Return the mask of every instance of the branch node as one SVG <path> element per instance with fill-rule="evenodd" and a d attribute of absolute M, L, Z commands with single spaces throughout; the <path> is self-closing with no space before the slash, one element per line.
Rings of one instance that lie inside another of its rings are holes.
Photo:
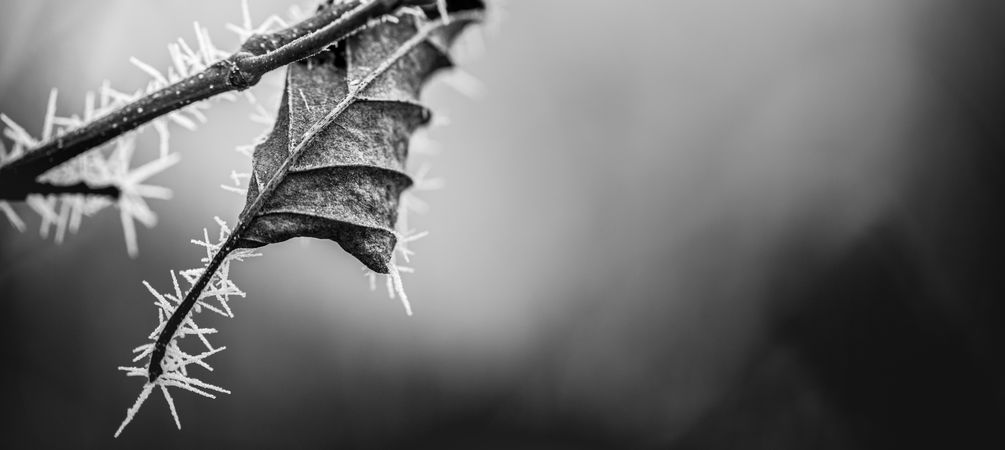
<path fill-rule="evenodd" d="M 240 92 L 258 83 L 262 76 L 242 69 L 242 63 L 249 60 L 252 56 L 250 53 L 240 52 L 229 58 L 222 60 L 219 64 L 225 66 L 227 84 Z"/>

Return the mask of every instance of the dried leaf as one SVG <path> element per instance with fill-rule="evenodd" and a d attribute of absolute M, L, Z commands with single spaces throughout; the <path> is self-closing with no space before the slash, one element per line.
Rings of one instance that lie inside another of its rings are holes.
<path fill-rule="evenodd" d="M 374 272 L 387 273 L 397 239 L 394 230 L 401 193 L 413 183 L 405 171 L 409 138 L 416 129 L 430 120 L 430 112 L 418 103 L 419 93 L 425 80 L 436 71 L 451 65 L 447 49 L 454 38 L 470 20 L 458 20 L 422 31 L 428 20 L 406 12 L 398 15 L 395 21 L 376 24 L 349 38 L 342 46 L 289 66 L 283 99 L 274 128 L 266 140 L 256 147 L 253 156 L 253 171 L 242 220 L 252 220 L 239 242 L 239 247 L 256 247 L 297 237 L 312 237 L 334 240 Z M 294 150 L 311 128 L 324 121 L 327 115 L 345 101 L 348 105 L 297 155 Z M 263 206 L 253 218 L 245 217 L 257 198 L 264 193 L 267 197 Z M 277 176 L 280 181 L 273 193 L 265 192 L 268 181 Z"/>

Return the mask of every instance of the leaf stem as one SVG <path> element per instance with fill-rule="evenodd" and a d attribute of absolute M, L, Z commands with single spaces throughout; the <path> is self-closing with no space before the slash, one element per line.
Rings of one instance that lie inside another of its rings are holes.
<path fill-rule="evenodd" d="M 346 2 L 335 2 L 318 10 L 315 15 L 288 28 L 266 35 L 255 35 L 247 39 L 237 52 L 199 72 L 161 89 L 146 95 L 108 114 L 41 144 L 20 158 L 0 167 L 0 197 L 9 198 L 8 190 L 13 192 L 30 190 L 35 179 L 50 169 L 159 117 L 194 103 L 229 91 L 242 90 L 256 84 L 264 74 L 298 60 L 312 56 L 352 34 L 371 20 L 393 11 L 399 7 L 425 4 L 429 0 L 355 0 Z"/>
<path fill-rule="evenodd" d="M 238 234 L 236 229 L 225 242 L 212 258 L 183 300 L 171 315 L 158 337 L 153 350 L 148 368 L 148 382 L 153 382 L 164 372 L 161 364 L 166 352 L 167 347 L 177 332 L 178 328 L 188 315 L 216 272 L 229 255 L 236 247 L 237 240 L 232 238 Z"/>

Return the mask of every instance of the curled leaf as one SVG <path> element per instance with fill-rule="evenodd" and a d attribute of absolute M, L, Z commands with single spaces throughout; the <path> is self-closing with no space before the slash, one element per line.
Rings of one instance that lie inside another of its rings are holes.
<path fill-rule="evenodd" d="M 270 135 L 254 149 L 253 172 L 242 220 L 252 221 L 241 235 L 238 247 L 256 247 L 297 237 L 310 237 L 334 240 L 374 272 L 387 273 L 397 239 L 394 229 L 401 193 L 413 183 L 405 171 L 410 135 L 430 119 L 430 112 L 417 102 L 422 85 L 433 72 L 451 65 L 447 50 L 454 37 L 472 20 L 430 21 L 421 13 L 402 12 L 393 20 L 375 24 L 346 40 L 345 44 L 288 67 L 286 85 L 277 120 Z M 279 180 L 272 193 L 268 191 L 269 180 Z M 256 212 L 253 207 L 261 195 L 264 203 Z M 301 151 L 296 151 L 306 136 L 309 140 Z"/>

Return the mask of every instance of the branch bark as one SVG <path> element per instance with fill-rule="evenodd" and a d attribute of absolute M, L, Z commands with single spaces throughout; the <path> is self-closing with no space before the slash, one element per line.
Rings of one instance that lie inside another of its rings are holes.
<path fill-rule="evenodd" d="M 246 40 L 237 52 L 200 72 L 141 98 L 89 123 L 43 143 L 20 158 L 0 167 L 0 199 L 23 199 L 37 184 L 35 179 L 50 169 L 159 117 L 194 103 L 226 92 L 243 90 L 256 84 L 264 74 L 301 59 L 312 56 L 350 35 L 370 21 L 404 6 L 427 6 L 431 0 L 355 0 L 346 2 L 332 2 L 320 8 L 315 15 L 286 29 L 266 35 L 255 35 Z"/>

